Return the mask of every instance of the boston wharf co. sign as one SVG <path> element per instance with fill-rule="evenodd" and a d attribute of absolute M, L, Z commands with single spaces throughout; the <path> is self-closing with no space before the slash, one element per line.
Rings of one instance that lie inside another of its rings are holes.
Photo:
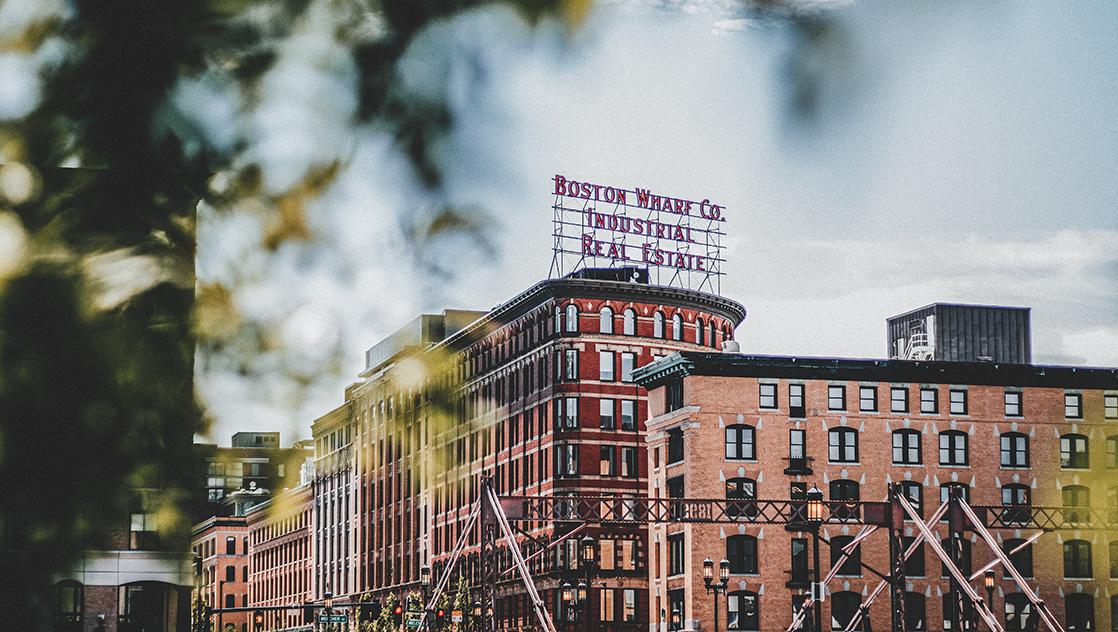
<path fill-rule="evenodd" d="M 725 218 L 724 207 L 705 198 L 699 201 L 654 193 L 649 189 L 637 187 L 631 189 L 571 179 L 563 175 L 553 177 L 554 190 L 553 276 L 561 276 L 584 267 L 640 267 L 649 269 L 650 282 L 718 293 L 723 259 L 721 240 Z"/>

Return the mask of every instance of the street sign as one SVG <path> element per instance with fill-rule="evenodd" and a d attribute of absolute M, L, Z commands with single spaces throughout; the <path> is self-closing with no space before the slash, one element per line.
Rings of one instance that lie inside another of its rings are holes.
<path fill-rule="evenodd" d="M 422 620 L 423 612 L 409 611 L 406 614 L 405 628 L 419 628 Z"/>
<path fill-rule="evenodd" d="M 320 623 L 346 623 L 348 620 L 347 614 L 333 614 L 329 615 L 323 614 L 318 615 L 317 620 Z"/>
<path fill-rule="evenodd" d="M 452 610 L 451 615 L 451 621 L 455 623 L 462 622 L 463 618 L 462 611 L 458 610 Z"/>

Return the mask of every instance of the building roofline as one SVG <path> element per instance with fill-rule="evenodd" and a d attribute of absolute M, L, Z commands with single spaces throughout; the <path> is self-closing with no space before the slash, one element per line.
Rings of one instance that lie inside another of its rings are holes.
<path fill-rule="evenodd" d="M 488 334 L 493 330 L 513 321 L 550 299 L 577 298 L 647 302 L 654 302 L 671 306 L 692 308 L 698 305 L 733 322 L 735 327 L 740 324 L 746 315 L 746 310 L 740 303 L 714 294 L 672 287 L 620 281 L 564 277 L 542 281 L 504 303 L 499 305 L 473 323 L 436 345 L 458 350 L 462 349 Z"/>
<path fill-rule="evenodd" d="M 887 317 L 887 321 L 891 321 L 896 319 L 905 317 L 927 309 L 939 306 L 948 307 L 957 307 L 991 309 L 1016 310 L 1021 311 L 1032 312 L 1030 307 L 977 304 L 944 302 L 935 302 L 930 304 L 906 311 L 902 313 Z"/>
<path fill-rule="evenodd" d="M 1118 368 L 1028 365 L 985 362 L 956 362 L 749 355 L 686 351 L 677 353 L 635 370 L 634 381 L 649 390 L 681 377 L 694 376 L 754 377 L 916 382 L 1005 386 L 1118 389 Z"/>

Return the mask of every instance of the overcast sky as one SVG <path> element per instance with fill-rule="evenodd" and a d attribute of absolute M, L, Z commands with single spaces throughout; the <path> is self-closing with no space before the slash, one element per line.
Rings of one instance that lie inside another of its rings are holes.
<path fill-rule="evenodd" d="M 323 345 L 344 349 L 343 365 L 297 397 L 276 396 L 285 388 L 253 389 L 234 375 L 200 375 L 199 384 L 218 422 L 211 439 L 224 443 L 237 430 L 281 429 L 285 442 L 308 435 L 312 420 L 342 403 L 343 390 L 362 370 L 364 350 L 422 312 L 491 308 L 547 277 L 551 262 L 552 176 L 557 175 L 721 203 L 728 218 L 722 295 L 742 303 L 749 314 L 736 333 L 744 353 L 886 358 L 885 318 L 936 301 L 1030 307 L 1034 363 L 1118 367 L 1118 104 L 1118 2 L 917 3 L 867 2 L 840 6 L 816 56 L 796 55 L 800 41 L 793 29 L 743 13 L 730 2 L 634 2 L 599 3 L 581 30 L 568 40 L 554 24 L 531 29 L 505 10 L 490 8 L 438 24 L 405 57 L 418 98 L 444 99 L 454 113 L 455 132 L 443 141 L 448 197 L 425 199 L 388 139 L 374 128 L 349 131 L 348 171 L 317 204 L 318 249 L 279 253 L 281 263 L 244 308 L 287 314 L 291 341 L 311 356 Z M 418 260 L 399 245 L 404 227 L 446 202 L 478 208 L 493 223 L 487 243 L 437 239 Z M 221 278 L 238 249 L 216 247 L 251 231 L 217 233 L 213 222 L 200 232 L 199 277 Z M 792 90 L 803 77 L 814 78 L 819 109 L 803 117 L 791 105 Z"/>

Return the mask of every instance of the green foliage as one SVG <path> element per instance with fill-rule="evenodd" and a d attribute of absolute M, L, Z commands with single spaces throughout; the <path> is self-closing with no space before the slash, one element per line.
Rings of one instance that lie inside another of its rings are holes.
<path fill-rule="evenodd" d="M 212 619 L 207 614 L 206 606 L 200 592 L 194 596 L 195 597 L 192 603 L 191 610 L 191 632 L 211 632 L 212 628 Z"/>

